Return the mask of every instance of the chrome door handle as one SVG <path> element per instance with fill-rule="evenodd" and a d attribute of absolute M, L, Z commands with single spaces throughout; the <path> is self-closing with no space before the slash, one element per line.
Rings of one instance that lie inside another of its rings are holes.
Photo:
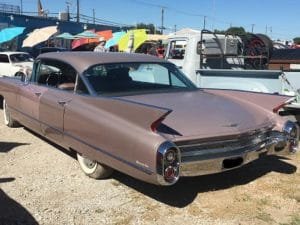
<path fill-rule="evenodd" d="M 58 100 L 57 103 L 62 106 L 63 106 L 72 100 L 73 99 L 65 99 L 63 100 Z"/>

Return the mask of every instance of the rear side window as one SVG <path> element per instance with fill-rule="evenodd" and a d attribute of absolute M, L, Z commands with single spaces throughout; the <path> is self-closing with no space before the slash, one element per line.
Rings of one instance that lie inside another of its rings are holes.
<path fill-rule="evenodd" d="M 9 63 L 9 61 L 8 56 L 4 54 L 0 54 L 0 63 Z"/>

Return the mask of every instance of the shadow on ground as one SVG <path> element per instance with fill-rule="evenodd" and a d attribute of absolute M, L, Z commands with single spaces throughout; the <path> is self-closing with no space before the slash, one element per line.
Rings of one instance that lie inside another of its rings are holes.
<path fill-rule="evenodd" d="M 297 167 L 287 162 L 288 158 L 276 156 L 267 156 L 257 160 L 239 168 L 221 173 L 201 176 L 181 178 L 174 186 L 159 186 L 148 184 L 116 171 L 113 173 L 112 178 L 129 187 L 154 199 L 168 205 L 180 208 L 184 207 L 192 203 L 199 193 L 218 190 L 223 190 L 235 186 L 244 185 L 257 179 L 267 174 L 272 171 L 285 174 L 291 174 L 296 173 Z M 52 145 L 62 152 L 76 159 L 76 155 L 75 152 L 69 151 L 55 144 L 41 136 L 28 130 L 30 132 L 39 137 L 46 142 Z"/>
<path fill-rule="evenodd" d="M 25 127 L 24 126 L 24 130 L 25 130 L 33 135 L 37 137 L 48 144 L 51 145 L 56 148 L 63 153 L 70 156 L 74 159 L 76 160 L 77 159 L 76 156 L 76 152 L 72 151 L 70 151 L 55 143 L 50 140 L 49 140 L 43 136 Z"/>
<path fill-rule="evenodd" d="M 23 206 L 11 198 L 1 189 L 0 190 L 0 224 L 3 225 L 38 225 L 37 221 L 34 218 Z M 0 183 L 13 181 L 15 179 L 13 178 L 0 178 Z"/>
<path fill-rule="evenodd" d="M 199 193 L 211 191 L 227 189 L 231 187 L 246 184 L 259 178 L 272 171 L 285 174 L 294 174 L 298 168 L 293 165 L 281 160 L 286 158 L 271 156 L 258 160 L 237 169 L 216 174 L 192 177 L 181 178 L 178 183 L 172 186 L 166 187 L 157 186 L 146 183 L 117 172 L 114 173 L 113 178 L 127 186 L 165 204 L 181 208 L 186 206 L 193 202 Z"/>
<path fill-rule="evenodd" d="M 15 180 L 15 178 L 0 178 L 0 183 L 4 183 L 11 182 Z"/>
<path fill-rule="evenodd" d="M 10 151 L 19 146 L 25 145 L 29 145 L 29 143 L 25 143 L 11 142 L 4 142 L 0 141 L 0 153 L 6 153 Z"/>

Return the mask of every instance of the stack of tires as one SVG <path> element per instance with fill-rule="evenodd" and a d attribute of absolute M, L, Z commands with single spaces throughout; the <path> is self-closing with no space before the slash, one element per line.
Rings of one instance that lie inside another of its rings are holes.
<path fill-rule="evenodd" d="M 242 40 L 243 55 L 245 56 L 245 62 L 244 60 L 245 69 L 267 69 L 269 61 L 272 55 L 273 51 L 273 45 L 272 41 L 267 35 L 261 34 L 253 34 L 249 33 L 240 37 Z"/>

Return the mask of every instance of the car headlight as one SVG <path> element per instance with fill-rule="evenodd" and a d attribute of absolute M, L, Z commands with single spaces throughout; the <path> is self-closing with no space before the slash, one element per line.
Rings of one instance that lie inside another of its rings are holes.
<path fill-rule="evenodd" d="M 299 136 L 299 128 L 297 124 L 291 121 L 286 121 L 286 122 L 283 127 L 283 132 L 286 136 L 288 141 L 289 141 L 290 147 L 290 151 L 292 152 L 296 152 L 298 150 Z"/>

